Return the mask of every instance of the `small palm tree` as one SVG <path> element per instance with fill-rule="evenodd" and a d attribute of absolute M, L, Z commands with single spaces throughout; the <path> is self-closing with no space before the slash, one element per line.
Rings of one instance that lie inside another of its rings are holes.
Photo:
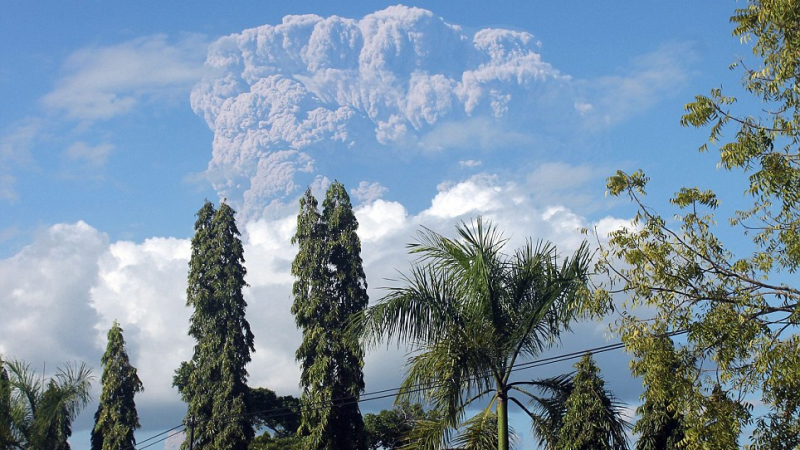
<path fill-rule="evenodd" d="M 402 277 L 405 286 L 390 289 L 390 293 L 366 312 L 359 322 L 365 341 L 373 346 L 385 340 L 410 343 L 413 351 L 401 390 L 401 397 L 420 397 L 429 402 L 439 420 L 417 428 L 417 448 L 436 449 L 449 441 L 454 429 L 467 428 L 457 443 L 467 448 L 480 448 L 479 441 L 501 450 L 509 449 L 508 402 L 513 402 L 534 416 L 515 395 L 538 398 L 528 389 L 542 382 L 513 382 L 511 376 L 518 364 L 558 342 L 560 335 L 573 319 L 579 297 L 586 290 L 590 254 L 585 243 L 570 257 L 562 260 L 552 244 L 528 242 L 509 256 L 502 251 L 506 241 L 493 225 L 485 224 L 480 217 L 469 225 L 463 223 L 457 227 L 458 238 L 453 240 L 427 229 L 418 235 L 418 242 L 410 245 L 410 253 L 419 256 L 408 275 Z M 466 407 L 486 398 L 490 401 L 479 418 L 464 423 Z M 493 440 L 486 440 L 486 429 L 497 434 Z M 465 437 L 474 436 L 470 445 L 464 442 Z"/>
<path fill-rule="evenodd" d="M 4 367 L 7 371 L 7 381 L 9 388 L 9 439 L 7 448 L 13 448 L 35 450 L 70 450 L 67 440 L 72 434 L 72 423 L 80 411 L 90 400 L 90 384 L 93 378 L 89 367 L 84 364 L 69 364 L 59 369 L 54 377 L 46 381 L 39 378 L 29 364 L 19 361 L 4 362 Z"/>

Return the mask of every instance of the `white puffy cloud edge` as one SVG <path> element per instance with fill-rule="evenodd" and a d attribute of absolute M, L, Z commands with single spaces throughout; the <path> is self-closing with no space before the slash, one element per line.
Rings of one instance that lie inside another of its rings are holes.
<path fill-rule="evenodd" d="M 154 237 L 141 242 L 121 241 L 110 242 L 107 235 L 83 222 L 58 224 L 41 231 L 32 243 L 11 257 L 0 260 L 0 291 L 8 293 L 4 305 L 4 327 L 0 328 L 0 353 L 6 358 L 21 358 L 38 367 L 45 361 L 49 371 L 65 361 L 83 360 L 95 368 L 97 393 L 101 371 L 99 361 L 106 344 L 106 332 L 115 319 L 122 325 L 132 363 L 137 367 L 146 390 L 136 398 L 141 419 L 146 429 L 168 428 L 180 422 L 184 408 L 171 379 L 180 362 L 190 358 L 194 342 L 186 333 L 191 310 L 184 305 L 191 242 L 188 238 Z M 412 216 L 401 203 L 378 199 L 362 203 L 355 208 L 371 302 L 381 299 L 383 288 L 410 266 L 405 247 L 422 225 L 445 235 L 452 235 L 456 224 L 480 215 L 498 225 L 508 239 L 507 251 L 513 250 L 529 238 L 553 241 L 565 256 L 574 250 L 584 238 L 578 231 L 581 227 L 595 227 L 603 232 L 623 226 L 627 221 L 609 217 L 591 222 L 566 206 L 539 204 L 530 191 L 531 185 L 499 182 L 498 178 L 484 174 L 440 187 L 428 208 Z M 255 220 L 239 225 L 243 231 L 248 287 L 244 293 L 248 304 L 247 317 L 256 337 L 256 351 L 248 368 L 250 385 L 268 387 L 280 393 L 298 395 L 299 368 L 293 355 L 302 337 L 289 310 L 292 302 L 290 265 L 297 249 L 289 243 L 295 229 L 295 215 Z M 399 386 L 405 354 L 391 346 L 370 351 L 365 364 L 367 392 Z M 578 327 L 573 345 L 604 341 L 604 327 L 598 323 Z M 88 406 L 77 425 L 89 426 L 95 405 Z"/>
<path fill-rule="evenodd" d="M 333 149 L 339 154 L 348 150 L 374 148 L 373 152 L 386 152 L 390 146 L 405 152 L 451 148 L 465 144 L 478 123 L 497 141 L 500 136 L 513 136 L 509 129 L 499 133 L 500 121 L 508 121 L 510 107 L 517 114 L 528 110 L 547 92 L 564 87 L 559 84 L 564 78 L 535 52 L 538 44 L 530 33 L 499 29 L 484 29 L 471 34 L 424 9 L 393 6 L 355 20 L 336 16 L 324 18 L 316 15 L 286 16 L 278 25 L 266 25 L 221 38 L 211 44 L 205 64 L 207 73 L 191 92 L 192 106 L 214 132 L 213 155 L 206 175 L 222 197 L 228 197 L 249 218 L 259 218 L 273 199 L 286 200 L 293 198 L 300 187 L 319 175 L 315 157 Z M 552 100 L 548 109 L 557 109 Z M 371 158 L 369 151 L 360 158 Z"/>
<path fill-rule="evenodd" d="M 368 14 L 359 19 L 311 15 L 285 16 L 280 24 L 260 26 L 217 39 L 209 47 L 203 79 L 191 91 L 191 105 L 214 133 L 213 153 L 205 175 L 221 197 L 228 199 L 247 219 L 258 219 L 296 196 L 298 190 L 319 176 L 330 176 L 322 166 L 332 158 L 346 159 L 351 170 L 361 170 L 361 163 L 392 153 L 398 162 L 450 151 L 462 167 L 475 167 L 481 163 L 473 158 L 491 152 L 501 156 L 484 160 L 527 161 L 543 135 L 568 136 L 576 130 L 595 130 L 610 126 L 649 107 L 686 82 L 685 56 L 691 50 L 678 44 L 668 45 L 645 57 L 619 75 L 593 80 L 574 80 L 541 58 L 540 44 L 531 33 L 498 28 L 469 31 L 426 10 L 398 5 Z"/>

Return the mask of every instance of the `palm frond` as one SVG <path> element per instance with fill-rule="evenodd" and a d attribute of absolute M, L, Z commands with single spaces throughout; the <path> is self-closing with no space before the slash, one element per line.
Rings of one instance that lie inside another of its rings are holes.
<path fill-rule="evenodd" d="M 76 418 L 81 409 L 91 401 L 91 394 L 90 390 L 91 384 L 94 379 L 91 368 L 84 363 L 67 363 L 64 367 L 60 368 L 55 376 L 58 381 L 57 384 L 59 388 L 61 400 L 67 404 L 67 410 L 69 414 L 70 421 Z"/>
<path fill-rule="evenodd" d="M 14 397 L 14 401 L 19 404 L 25 412 L 25 415 L 32 418 L 35 413 L 43 389 L 41 381 L 29 364 L 22 361 L 9 361 L 5 363 L 10 377 L 9 381 Z"/>
<path fill-rule="evenodd" d="M 482 412 L 477 414 L 462 424 L 460 433 L 454 437 L 452 442 L 455 447 L 467 450 L 496 450 L 498 447 L 498 423 L 497 416 L 487 408 Z M 513 437 L 514 433 L 512 428 L 509 428 L 509 435 Z"/>
<path fill-rule="evenodd" d="M 512 383 L 510 388 L 527 396 L 532 407 L 523 409 L 530 417 L 532 431 L 540 446 L 551 449 L 556 446 L 566 408 L 566 402 L 574 387 L 573 379 L 574 373 L 546 378 Z M 534 394 L 528 387 L 538 390 L 539 394 Z"/>
<path fill-rule="evenodd" d="M 472 341 L 463 338 L 438 343 L 409 358 L 407 374 L 401 388 L 401 398 L 413 398 L 430 402 L 441 415 L 451 426 L 455 426 L 462 420 L 463 410 L 473 396 L 481 397 L 494 390 L 494 379 L 492 374 L 484 371 L 480 372 L 486 365 L 479 349 L 468 344 Z"/>
<path fill-rule="evenodd" d="M 389 341 L 396 340 L 398 345 L 402 342 L 415 342 L 419 343 L 434 342 L 446 336 L 447 329 L 455 323 L 462 323 L 458 308 L 454 303 L 457 297 L 451 284 L 439 274 L 422 267 L 414 267 L 410 274 L 402 277 L 403 287 L 390 288 L 389 293 L 375 305 L 367 309 L 364 314 L 354 319 L 361 335 L 366 344 L 373 347 L 383 340 Z"/>
<path fill-rule="evenodd" d="M 438 450 L 444 447 L 442 446 L 451 439 L 454 427 L 443 420 L 433 411 L 428 418 L 415 421 L 413 427 L 408 435 L 408 443 L 401 448 L 404 450 Z"/>

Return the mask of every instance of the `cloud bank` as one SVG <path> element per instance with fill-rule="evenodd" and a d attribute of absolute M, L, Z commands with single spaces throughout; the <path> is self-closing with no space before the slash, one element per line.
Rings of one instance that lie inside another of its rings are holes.
<path fill-rule="evenodd" d="M 25 359 L 37 367 L 46 360 L 48 370 L 67 360 L 87 361 L 100 373 L 99 361 L 106 344 L 105 336 L 114 319 L 123 327 L 132 362 L 138 369 L 146 390 L 136 400 L 145 429 L 168 428 L 179 423 L 185 408 L 172 385 L 172 375 L 181 362 L 190 358 L 194 343 L 186 333 L 191 310 L 184 305 L 190 246 L 189 239 L 152 238 L 139 242 L 122 241 L 110 242 L 106 235 L 83 222 L 56 225 L 42 231 L 34 242 L 12 257 L 0 261 L 0 289 L 11 296 L 4 304 L 6 325 L 0 331 L 0 355 Z M 497 177 L 481 175 L 456 183 L 442 185 L 427 209 L 413 215 L 400 203 L 377 198 L 356 208 L 364 263 L 371 301 L 377 301 L 397 277 L 397 270 L 404 271 L 410 266 L 405 247 L 422 225 L 451 236 L 456 224 L 480 214 L 497 224 L 509 240 L 509 252 L 531 237 L 552 240 L 565 255 L 575 249 L 582 240 L 576 228 L 593 224 L 566 206 L 539 206 L 526 185 L 499 181 Z M 290 267 L 297 250 L 289 243 L 295 229 L 295 214 L 243 223 L 248 287 L 245 292 L 249 320 L 256 337 L 256 350 L 249 368 L 251 386 L 266 386 L 282 394 L 298 394 L 299 369 L 293 355 L 302 337 L 289 310 L 292 304 Z M 397 387 L 405 358 L 403 351 L 376 349 L 369 354 L 365 368 L 368 391 Z M 602 328 L 593 326 L 580 332 L 594 340 L 602 339 Z M 92 405 L 82 415 L 77 429 L 91 425 Z M 366 411 L 389 405 L 363 405 Z M 607 228 L 608 218 L 598 225 Z"/>

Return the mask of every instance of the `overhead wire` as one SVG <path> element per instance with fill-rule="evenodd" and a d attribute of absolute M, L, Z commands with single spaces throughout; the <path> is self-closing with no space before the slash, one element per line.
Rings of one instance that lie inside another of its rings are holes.
<path fill-rule="evenodd" d="M 182 423 L 169 429 L 134 444 L 134 445 L 121 448 L 120 450 L 124 450 L 137 449 L 141 450 L 149 447 L 156 444 L 164 441 L 169 438 L 184 431 L 180 430 L 164 438 L 146 445 L 142 446 L 142 445 L 159 437 L 170 433 L 181 428 L 185 428 L 185 425 Z"/>
<path fill-rule="evenodd" d="M 211 421 L 218 421 L 227 422 L 239 420 L 246 417 L 258 415 L 265 419 L 273 419 L 289 415 L 317 409 L 325 409 L 331 407 L 338 407 L 378 400 L 395 396 L 415 393 L 436 388 L 437 384 L 420 383 L 405 388 L 401 387 L 391 388 L 362 394 L 358 397 L 350 396 L 318 402 L 308 402 L 300 405 L 296 410 L 291 407 L 284 407 L 245 413 L 205 418 L 194 421 L 191 425 Z M 516 372 L 563 362 L 580 357 L 588 353 L 595 354 L 607 352 L 623 348 L 624 344 L 619 342 L 563 354 L 519 364 L 512 368 L 510 372 Z M 121 450 L 142 450 L 168 439 L 185 431 L 187 425 L 183 423 L 134 445 Z M 178 429 L 183 429 L 144 446 L 140 445 Z M 687 333 L 683 330 L 663 334 L 668 337 Z M 479 375 L 469 379 L 479 379 Z"/>
<path fill-rule="evenodd" d="M 184 432 L 186 427 L 182 424 L 181 426 L 175 427 L 171 430 L 174 430 L 178 428 L 184 428 L 181 430 L 179 430 L 157 441 L 152 442 L 147 445 L 139 447 L 132 447 L 134 448 L 138 448 L 138 450 L 143 450 L 157 444 L 165 441 L 171 438 Z"/>

